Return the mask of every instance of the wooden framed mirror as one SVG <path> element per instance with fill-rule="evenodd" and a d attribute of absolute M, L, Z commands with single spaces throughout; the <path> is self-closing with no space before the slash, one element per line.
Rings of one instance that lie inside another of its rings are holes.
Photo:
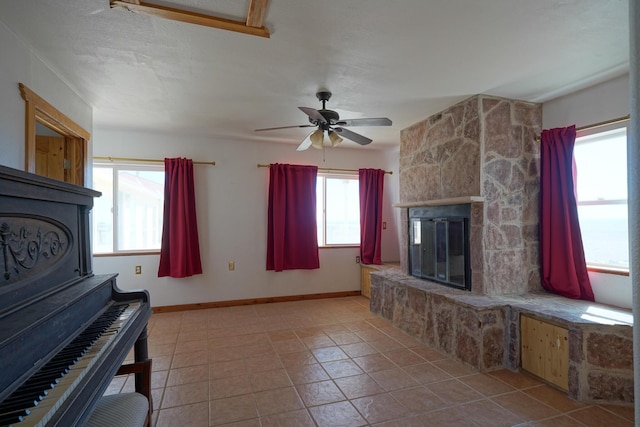
<path fill-rule="evenodd" d="M 88 152 L 87 148 L 90 137 L 90 133 L 84 129 L 23 84 L 19 83 L 20 93 L 26 104 L 25 127 L 25 171 L 79 185 L 84 187 L 88 160 Z"/>

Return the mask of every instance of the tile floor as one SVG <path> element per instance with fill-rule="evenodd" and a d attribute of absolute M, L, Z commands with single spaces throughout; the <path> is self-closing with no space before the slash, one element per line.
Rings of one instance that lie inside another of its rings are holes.
<path fill-rule="evenodd" d="M 479 374 L 412 338 L 369 311 L 368 300 L 362 297 L 339 298 L 153 314 L 149 324 L 149 348 L 153 363 L 153 381 L 154 426 L 159 427 L 189 427 L 212 426 L 256 427 L 279 426 L 303 427 L 355 426 L 457 426 L 633 426 L 633 408 L 608 405 L 589 405 L 575 402 L 562 393 L 524 374 L 503 370 Z M 107 393 L 133 389 L 133 378 L 115 377 Z"/>

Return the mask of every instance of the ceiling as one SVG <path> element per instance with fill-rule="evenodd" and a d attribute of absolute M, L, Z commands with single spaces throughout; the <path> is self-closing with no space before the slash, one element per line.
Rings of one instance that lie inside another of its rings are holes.
<path fill-rule="evenodd" d="M 334 92 L 326 107 L 339 111 L 341 118 L 388 117 L 394 122 L 392 127 L 361 127 L 353 129 L 373 139 L 370 149 L 398 146 L 400 130 L 467 97 L 478 93 L 541 102 L 628 72 L 629 53 L 627 0 L 324 0 L 320 1 L 268 0 L 263 25 L 270 31 L 270 39 L 109 8 L 109 0 L 18 0 L 0 2 L 0 20 L 34 49 L 37 55 L 94 108 L 94 127 L 130 128 L 190 134 L 243 141 L 299 142 L 313 129 L 289 129 L 254 133 L 255 128 L 307 124 L 307 116 L 296 107 L 322 107 L 314 95 L 320 88 Z M 237 21 L 246 21 L 250 0 L 174 0 L 170 2 L 152 2 Z M 347 140 L 341 146 L 358 146 Z"/>

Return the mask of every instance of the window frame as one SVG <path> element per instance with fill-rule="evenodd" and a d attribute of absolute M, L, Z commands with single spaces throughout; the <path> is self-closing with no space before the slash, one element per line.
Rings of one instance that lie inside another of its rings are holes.
<path fill-rule="evenodd" d="M 626 129 L 626 139 L 628 144 L 629 129 L 630 123 L 630 119 L 626 119 L 613 123 L 587 128 L 576 131 L 576 142 L 574 148 L 582 143 L 577 139 L 589 136 L 621 129 Z M 585 254 L 585 259 L 588 271 L 592 272 L 625 276 L 629 276 L 629 267 L 624 268 L 606 264 L 601 264 L 587 261 Z M 624 204 L 628 206 L 628 189 L 626 199 L 616 199 L 597 201 L 599 200 L 589 200 L 581 201 L 576 198 L 577 207 L 582 206 L 603 206 Z M 628 157 L 627 160 L 627 175 L 628 173 Z M 627 210 L 627 224 L 629 222 Z M 580 173 L 577 175 L 579 180 Z"/>
<path fill-rule="evenodd" d="M 316 194 L 318 194 L 318 186 L 321 180 L 323 183 L 321 192 L 323 200 L 321 201 L 322 205 L 322 241 L 318 240 L 318 246 L 320 249 L 339 248 L 360 248 L 360 242 L 356 243 L 328 244 L 326 243 L 327 237 L 327 223 L 326 208 L 327 192 L 326 179 L 346 179 L 354 181 L 359 184 L 359 175 L 355 173 L 317 172 Z M 360 212 L 358 208 L 358 218 L 360 214 Z M 317 227 L 321 227 L 319 223 Z M 318 205 L 318 200 L 315 201 Z"/>
<path fill-rule="evenodd" d="M 96 253 L 92 251 L 94 257 L 132 256 L 141 255 L 157 255 L 161 253 L 161 248 L 155 249 L 130 249 L 122 250 L 118 249 L 118 220 L 119 204 L 118 189 L 119 187 L 118 172 L 122 170 L 147 171 L 152 171 L 165 173 L 165 169 L 163 164 L 155 164 L 131 162 L 94 160 L 92 164 L 94 172 L 96 168 L 108 168 L 112 169 L 112 191 L 113 195 L 112 216 L 112 248 L 111 252 L 104 252 Z M 95 251 L 94 238 L 92 235 L 91 244 Z M 95 208 L 95 202 L 92 211 L 93 212 Z M 96 220 L 92 216 L 92 221 Z M 95 173 L 92 178 L 95 179 Z M 163 232 L 161 228 L 160 235 Z"/>

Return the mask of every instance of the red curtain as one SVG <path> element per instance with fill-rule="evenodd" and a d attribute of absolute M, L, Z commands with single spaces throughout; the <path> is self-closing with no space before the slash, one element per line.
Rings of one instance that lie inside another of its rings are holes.
<path fill-rule="evenodd" d="M 158 277 L 168 276 L 180 278 L 202 273 L 196 217 L 193 166 L 192 160 L 183 158 L 166 158 L 165 163 L 165 193 L 163 227 L 160 261 Z"/>
<path fill-rule="evenodd" d="M 281 164 L 270 164 L 268 220 L 267 260 L 266 264 L 267 270 L 279 271 L 297 269 L 319 269 L 319 262 L 316 215 L 316 189 L 317 167 Z"/>
<path fill-rule="evenodd" d="M 576 197 L 574 192 L 573 165 L 573 151 L 576 135 L 575 125 L 567 128 L 559 128 L 542 131 L 540 149 L 541 153 L 540 164 L 540 242 L 542 286 L 549 291 L 570 298 L 593 301 L 594 297 L 588 276 L 578 218 Z"/>
<path fill-rule="evenodd" d="M 382 264 L 381 257 L 382 212 L 382 207 L 384 180 L 385 171 L 377 169 L 359 169 L 360 220 L 360 254 L 361 262 L 367 264 Z"/>

